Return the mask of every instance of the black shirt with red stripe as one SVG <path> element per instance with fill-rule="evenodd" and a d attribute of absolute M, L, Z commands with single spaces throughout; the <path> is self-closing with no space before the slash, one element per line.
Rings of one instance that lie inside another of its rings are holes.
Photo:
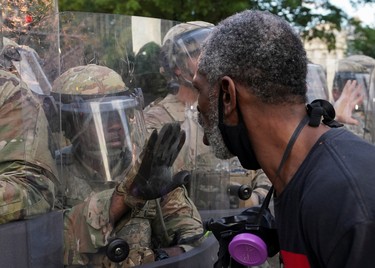
<path fill-rule="evenodd" d="M 281 194 L 275 200 L 275 211 L 280 243 L 282 260 L 285 268 L 326 267 L 332 268 L 359 267 L 375 267 L 375 146 L 370 144 L 344 129 L 331 129 L 318 140 L 292 179 Z"/>

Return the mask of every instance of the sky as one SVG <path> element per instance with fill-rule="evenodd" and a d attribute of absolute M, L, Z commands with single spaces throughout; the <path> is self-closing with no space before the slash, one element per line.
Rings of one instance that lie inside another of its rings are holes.
<path fill-rule="evenodd" d="M 341 8 L 352 17 L 359 17 L 359 19 L 363 21 L 363 23 L 369 26 L 375 27 L 375 3 L 372 3 L 358 6 L 358 10 L 357 10 L 352 7 L 351 8 L 350 1 L 348 0 L 330 0 L 331 3 Z"/>

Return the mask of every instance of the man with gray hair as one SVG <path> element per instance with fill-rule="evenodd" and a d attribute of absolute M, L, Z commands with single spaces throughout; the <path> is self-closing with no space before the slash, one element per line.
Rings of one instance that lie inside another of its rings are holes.
<path fill-rule="evenodd" d="M 228 158 L 236 154 L 244 167 L 250 169 L 262 168 L 272 183 L 275 191 L 275 214 L 282 259 L 285 267 L 372 267 L 375 261 L 372 253 L 375 236 L 375 179 L 375 147 L 343 128 L 336 128 L 342 125 L 334 121 L 335 113 L 332 105 L 323 100 L 306 105 L 306 82 L 307 62 L 306 53 L 299 36 L 288 23 L 279 17 L 270 13 L 253 10 L 247 10 L 225 19 L 215 27 L 203 46 L 193 84 L 199 91 L 198 106 L 200 121 L 205 131 L 204 142 L 213 146 L 217 156 L 221 158 Z"/>

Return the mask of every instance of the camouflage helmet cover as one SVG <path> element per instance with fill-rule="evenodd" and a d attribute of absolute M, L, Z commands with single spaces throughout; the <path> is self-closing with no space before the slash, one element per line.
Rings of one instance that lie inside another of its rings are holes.
<path fill-rule="evenodd" d="M 54 81 L 52 88 L 52 92 L 55 93 L 70 95 L 99 95 L 114 94 L 126 91 L 128 91 L 120 75 L 113 70 L 107 67 L 93 64 L 83 66 L 79 66 L 71 68 L 65 72 Z"/>

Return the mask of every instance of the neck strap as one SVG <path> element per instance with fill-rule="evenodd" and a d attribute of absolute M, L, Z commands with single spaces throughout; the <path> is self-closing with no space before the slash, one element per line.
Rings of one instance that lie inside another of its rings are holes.
<path fill-rule="evenodd" d="M 276 178 L 279 177 L 281 171 L 290 153 L 292 148 L 300 133 L 304 127 L 309 121 L 310 118 L 307 114 L 300 122 L 298 126 L 297 126 L 290 139 L 284 152 L 278 168 L 276 174 Z M 272 185 L 263 203 L 262 204 L 259 215 L 257 221 L 259 225 L 260 223 L 262 214 L 263 215 L 264 210 L 269 207 L 269 202 L 270 204 L 271 197 L 274 191 L 274 187 Z"/>

